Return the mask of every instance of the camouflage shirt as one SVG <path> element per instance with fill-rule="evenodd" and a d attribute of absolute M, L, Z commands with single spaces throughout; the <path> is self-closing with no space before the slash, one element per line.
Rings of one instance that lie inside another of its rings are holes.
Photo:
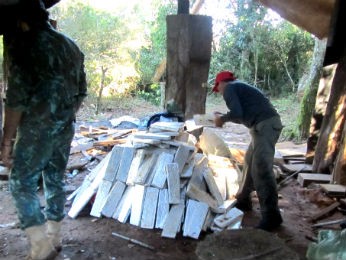
<path fill-rule="evenodd" d="M 6 94 L 6 106 L 14 110 L 23 112 L 22 123 L 26 121 L 31 122 L 43 123 L 47 126 L 63 126 L 74 120 L 76 112 L 87 93 L 86 80 L 84 69 L 84 55 L 73 41 L 69 38 L 55 30 L 47 24 L 38 29 L 31 30 L 28 32 L 14 33 L 10 35 L 4 35 L 4 52 L 6 63 L 8 84 Z"/>

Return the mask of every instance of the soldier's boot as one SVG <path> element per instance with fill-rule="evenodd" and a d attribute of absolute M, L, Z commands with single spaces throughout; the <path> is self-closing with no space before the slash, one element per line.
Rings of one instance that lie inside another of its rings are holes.
<path fill-rule="evenodd" d="M 60 252 L 62 249 L 62 240 L 60 232 L 61 231 L 61 227 L 62 221 L 58 222 L 50 220 L 48 220 L 47 223 L 47 235 L 51 243 L 54 247 L 57 252 Z"/>
<path fill-rule="evenodd" d="M 27 257 L 28 260 L 48 260 L 53 259 L 57 256 L 57 252 L 47 237 L 46 234 L 45 226 L 43 225 L 39 225 L 41 226 L 35 226 L 25 229 L 26 234 L 27 234 L 30 245 L 30 249 L 29 254 Z"/>

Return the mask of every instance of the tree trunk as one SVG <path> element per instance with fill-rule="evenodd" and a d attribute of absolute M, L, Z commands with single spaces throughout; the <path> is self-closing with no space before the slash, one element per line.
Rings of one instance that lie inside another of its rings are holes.
<path fill-rule="evenodd" d="M 107 68 L 104 68 L 102 65 L 101 70 L 101 78 L 100 87 L 97 99 L 96 112 L 96 114 L 98 114 L 100 110 L 101 105 L 101 101 L 103 90 L 105 86 L 105 78 L 107 70 Z"/>
<path fill-rule="evenodd" d="M 338 157 L 338 153 L 343 153 L 344 146 L 342 148 L 341 142 L 343 130 L 345 124 L 346 106 L 346 48 L 344 47 L 343 55 L 337 67 L 331 89 L 331 92 L 325 115 L 321 129 L 321 135 L 318 140 L 315 156 L 313 163 L 313 171 L 320 172 L 332 173 L 333 171 L 335 161 Z M 339 170 L 343 166 L 338 166 Z"/>
<path fill-rule="evenodd" d="M 178 0 L 178 12 L 176 13 L 181 14 L 189 14 L 189 0 Z"/>
<path fill-rule="evenodd" d="M 308 75 L 303 75 L 301 82 L 298 85 L 298 93 L 304 90 L 304 94 L 303 99 L 301 103 L 300 109 L 300 113 L 298 117 L 298 123 L 299 135 L 300 139 L 304 139 L 308 138 L 311 119 L 314 109 L 316 101 L 316 97 L 318 89 L 318 83 L 321 76 L 323 65 L 323 61 L 325 53 L 326 45 L 326 40 L 320 40 L 316 39 L 315 42 L 314 52 L 312 62 L 309 70 Z"/>
<path fill-rule="evenodd" d="M 205 105 L 207 90 L 206 85 L 209 70 L 211 54 L 212 28 L 212 17 L 195 15 L 171 15 L 167 17 L 167 77 L 165 103 L 165 107 L 172 112 L 180 112 L 185 119 L 190 119 L 195 114 L 201 114 L 205 113 Z"/>

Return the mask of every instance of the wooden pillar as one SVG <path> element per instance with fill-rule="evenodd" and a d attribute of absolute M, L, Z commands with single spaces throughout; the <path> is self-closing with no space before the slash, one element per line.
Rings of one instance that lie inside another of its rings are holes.
<path fill-rule="evenodd" d="M 171 105 L 181 112 L 182 116 L 186 119 L 192 118 L 194 114 L 204 114 L 207 91 L 206 85 L 208 77 L 211 55 L 212 29 L 212 18 L 208 16 L 190 15 L 181 14 L 167 16 L 167 80 L 166 87 L 165 106 L 168 111 Z"/>
<path fill-rule="evenodd" d="M 346 45 L 344 51 L 339 63 L 338 63 L 331 89 L 330 97 L 327 106 L 325 117 L 324 117 L 321 129 L 321 134 L 318 140 L 315 152 L 315 157 L 313 163 L 313 171 L 319 172 L 332 173 L 334 169 L 334 165 L 339 153 L 343 153 L 342 149 L 346 148 L 341 145 L 343 130 L 345 125 L 346 107 Z"/>
<path fill-rule="evenodd" d="M 309 136 L 307 140 L 307 145 L 306 162 L 312 164 L 315 154 L 316 147 L 320 133 L 321 128 L 322 124 L 326 111 L 327 104 L 329 99 L 331 87 L 335 73 L 336 67 L 335 63 L 334 65 L 327 66 L 323 68 L 322 75 L 320 79 L 315 103 L 315 107 L 312 115 L 309 132 Z"/>

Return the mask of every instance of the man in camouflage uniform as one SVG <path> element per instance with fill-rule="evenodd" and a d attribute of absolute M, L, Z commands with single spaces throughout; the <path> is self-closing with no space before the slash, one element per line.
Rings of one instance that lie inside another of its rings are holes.
<path fill-rule="evenodd" d="M 13 19 L 7 22 L 8 26 L 4 31 L 4 57 L 7 76 L 7 86 L 5 106 L 5 116 L 4 131 L 1 146 L 2 159 L 4 164 L 11 168 L 10 181 L 10 190 L 14 199 L 21 228 L 25 230 L 30 241 L 31 247 L 29 258 L 34 259 L 49 259 L 55 256 L 57 251 L 61 248 L 60 228 L 64 215 L 65 196 L 64 191 L 64 173 L 67 163 L 70 150 L 70 146 L 74 133 L 74 122 L 76 113 L 87 93 L 84 69 L 84 55 L 72 40 L 52 28 L 48 22 L 48 13 L 40 0 L 22 0 L 13 7 Z M 46 206 L 44 212 L 41 211 L 39 199 L 36 194 L 38 182 L 42 175 Z M 12 140 L 16 136 L 13 148 Z"/>

